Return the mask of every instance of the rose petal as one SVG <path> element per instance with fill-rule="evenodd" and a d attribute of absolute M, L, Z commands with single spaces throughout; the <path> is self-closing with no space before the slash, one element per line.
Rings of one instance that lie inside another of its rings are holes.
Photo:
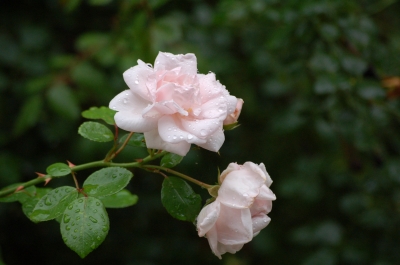
<path fill-rule="evenodd" d="M 261 214 L 268 214 L 272 209 L 272 201 L 270 200 L 259 200 L 256 198 L 250 208 L 251 214 L 253 216 L 255 216 Z"/>
<path fill-rule="evenodd" d="M 213 251 L 215 252 L 213 253 L 217 256 L 216 252 L 219 254 L 219 258 L 221 259 L 221 255 L 226 253 L 227 252 L 232 253 L 230 254 L 234 254 L 238 251 L 241 250 L 244 244 L 240 244 L 228 245 L 223 244 L 219 242 L 217 242 L 217 251 Z"/>
<path fill-rule="evenodd" d="M 231 172 L 235 170 L 240 170 L 241 166 L 236 163 L 230 163 L 227 168 L 227 169 L 224 170 L 220 175 L 220 179 L 219 183 L 221 184 L 227 175 Z"/>
<path fill-rule="evenodd" d="M 114 97 L 111 101 L 109 105 L 110 108 L 118 111 L 114 117 L 117 126 L 125 130 L 135 132 L 142 132 L 150 130 L 156 128 L 158 119 L 152 118 L 142 118 L 142 111 L 145 106 L 147 106 L 148 102 L 138 96 L 130 90 L 125 90 Z"/>
<path fill-rule="evenodd" d="M 237 209 L 225 206 L 221 203 L 219 216 L 215 224 L 218 232 L 218 241 L 223 244 L 228 245 L 232 245 L 243 244 L 249 242 L 253 238 L 252 225 L 251 215 L 249 209 Z"/>
<path fill-rule="evenodd" d="M 173 116 L 163 116 L 163 117 L 159 119 L 158 127 L 158 131 L 161 138 L 165 141 L 171 143 L 179 143 L 183 141 L 189 143 L 193 143 L 197 144 L 206 143 L 206 140 L 198 138 L 197 136 L 190 133 L 186 131 L 181 129 L 180 120 L 177 118 Z"/>
<path fill-rule="evenodd" d="M 252 217 L 253 231 L 253 237 L 254 237 L 264 228 L 269 224 L 271 220 L 268 216 L 264 214 L 259 214 L 261 215 L 254 216 Z"/>
<path fill-rule="evenodd" d="M 148 77 L 153 73 L 153 69 L 145 64 L 142 60 L 138 60 L 138 65 L 130 68 L 123 73 L 123 77 L 126 83 L 131 90 L 135 93 L 139 95 L 144 99 L 151 101 L 152 99 L 151 95 L 148 88 L 146 84 L 147 82 Z"/>
<path fill-rule="evenodd" d="M 260 163 L 259 168 L 262 170 L 266 177 L 266 182 L 264 183 L 268 186 L 266 187 L 270 187 L 270 186 L 272 183 L 273 182 L 270 176 L 266 170 L 266 168 L 264 164 L 262 163 Z"/>
<path fill-rule="evenodd" d="M 236 208 L 246 208 L 250 207 L 253 202 L 255 197 L 258 195 L 261 188 L 264 184 L 264 180 L 261 176 L 242 166 L 239 170 L 235 170 L 229 173 L 224 179 L 218 192 L 218 199 L 224 204 L 231 207 Z"/>
<path fill-rule="evenodd" d="M 202 237 L 213 227 L 219 216 L 220 210 L 220 204 L 217 200 L 207 205 L 202 209 L 197 218 L 197 226 L 198 234 L 201 238 Z"/>
<path fill-rule="evenodd" d="M 182 74 L 193 75 L 197 74 L 197 59 L 195 55 L 191 53 L 190 53 L 183 55 L 182 54 L 176 55 L 169 53 L 159 52 L 158 56 L 156 58 L 154 67 L 156 71 L 163 70 L 171 70 L 179 67 L 179 74 Z"/>
<path fill-rule="evenodd" d="M 182 127 L 182 129 L 200 138 L 205 139 L 209 137 L 213 134 L 219 129 L 223 130 L 222 129 L 222 122 L 218 119 L 193 119 L 190 117 L 183 117 L 180 119 L 180 123 Z"/>
<path fill-rule="evenodd" d="M 257 199 L 262 200 L 276 200 L 276 195 L 265 185 L 264 184 L 261 188 L 257 197 Z"/>
<path fill-rule="evenodd" d="M 196 144 L 199 146 L 205 149 L 216 152 L 220 149 L 225 140 L 225 137 L 222 129 L 218 130 L 211 135 L 207 137 L 207 142 L 203 144 Z"/>
<path fill-rule="evenodd" d="M 177 143 L 169 143 L 163 140 L 160 136 L 157 129 L 152 130 L 147 132 L 144 132 L 144 136 L 146 141 L 146 146 L 149 148 L 163 150 L 180 155 L 181 156 L 185 156 L 188 152 L 190 149 L 191 144 L 184 141 Z"/>

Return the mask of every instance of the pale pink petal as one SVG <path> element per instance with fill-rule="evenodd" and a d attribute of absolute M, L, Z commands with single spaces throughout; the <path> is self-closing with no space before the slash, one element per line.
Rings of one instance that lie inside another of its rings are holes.
<path fill-rule="evenodd" d="M 232 254 L 234 254 L 238 251 L 241 250 L 244 244 L 240 244 L 228 245 L 223 244 L 219 242 L 217 242 L 217 250 L 213 253 L 221 259 L 221 257 L 220 255 L 227 253 L 228 252 Z M 219 255 L 215 254 L 217 252 Z"/>
<path fill-rule="evenodd" d="M 257 197 L 257 199 L 262 200 L 276 200 L 276 196 L 275 195 L 272 191 L 273 190 L 269 189 L 266 185 L 263 185 L 261 188 Z"/>
<path fill-rule="evenodd" d="M 222 129 L 219 129 L 212 134 L 207 137 L 207 142 L 203 144 L 196 144 L 199 146 L 203 148 L 211 151 L 216 152 L 220 149 L 225 140 L 225 137 L 223 132 Z"/>
<path fill-rule="evenodd" d="M 220 129 L 222 130 L 222 122 L 218 119 L 193 119 L 189 117 L 188 118 L 184 117 L 183 116 L 180 120 L 181 125 L 184 130 L 200 138 L 204 139 L 209 137 L 213 134 Z"/>
<path fill-rule="evenodd" d="M 158 133 L 158 129 L 155 129 L 150 131 L 144 132 L 144 136 L 146 141 L 146 146 L 149 148 L 163 150 L 180 155 L 181 156 L 185 156 L 190 149 L 191 144 L 184 141 L 177 143 L 169 143 L 165 141 L 160 137 Z"/>
<path fill-rule="evenodd" d="M 254 237 L 264 228 L 269 224 L 271 220 L 268 216 L 264 214 L 259 214 L 261 215 L 254 216 L 252 217 L 253 231 L 253 237 Z"/>
<path fill-rule="evenodd" d="M 245 162 L 242 167 L 244 169 L 248 169 L 249 171 L 253 171 L 254 173 L 258 175 L 264 179 L 264 181 L 267 181 L 267 175 L 269 178 L 269 176 L 266 172 L 264 164 L 262 163 L 259 165 L 256 164 L 252 162 Z"/>
<path fill-rule="evenodd" d="M 195 55 L 191 53 L 186 54 L 184 55 L 182 54 L 176 55 L 169 53 L 159 52 L 158 56 L 156 58 L 154 67 L 156 71 L 163 70 L 171 70 L 177 68 L 179 69 L 179 74 L 184 74 L 193 75 L 197 74 L 197 60 Z"/>
<path fill-rule="evenodd" d="M 236 170 L 229 173 L 224 179 L 220 188 L 218 192 L 218 199 L 224 204 L 231 207 L 238 208 L 246 208 L 250 207 L 253 202 L 255 197 L 259 194 L 260 189 L 264 184 L 264 179 L 257 174 L 242 166 L 240 170 Z"/>
<path fill-rule="evenodd" d="M 229 125 L 234 123 L 237 122 L 241 112 L 242 108 L 242 106 L 244 102 L 242 99 L 237 99 L 235 98 L 237 101 L 235 110 L 227 115 L 227 116 L 223 123 L 225 125 Z M 231 106 L 231 104 L 233 103 L 229 103 L 230 108 Z M 229 107 L 229 111 L 231 110 Z"/>
<path fill-rule="evenodd" d="M 224 98 L 226 98 L 227 106 L 227 115 L 232 114 L 236 111 L 237 107 L 241 106 L 240 107 L 240 111 L 242 106 L 243 102 L 243 100 L 240 101 L 234 96 L 229 95 Z M 236 116 L 239 116 L 240 112 L 239 110 L 239 114 Z M 242 104 L 240 104 L 241 102 L 242 102 Z M 238 104 L 239 102 L 239 105 Z"/>
<path fill-rule="evenodd" d="M 268 214 L 272 209 L 272 201 L 270 200 L 259 200 L 256 198 L 250 208 L 251 214 L 253 216 L 261 214 Z"/>
<path fill-rule="evenodd" d="M 158 131 L 161 138 L 165 141 L 171 143 L 179 143 L 183 141 L 188 143 L 192 143 L 197 144 L 206 143 L 206 140 L 199 138 L 195 135 L 181 129 L 180 120 L 175 116 L 164 116 L 159 119 L 158 127 Z"/>
<path fill-rule="evenodd" d="M 218 234 L 218 241 L 225 245 L 232 245 L 243 244 L 249 242 L 253 238 L 252 225 L 251 215 L 249 209 L 237 209 L 226 206 L 222 204 L 220 206 L 220 213 L 216 223 L 216 226 Z"/>
<path fill-rule="evenodd" d="M 142 132 L 154 129 L 157 125 L 157 119 L 149 118 L 144 118 L 142 115 L 142 111 L 145 106 L 147 106 L 148 102 L 135 94 L 130 90 L 125 90 L 113 98 L 109 104 L 110 108 L 118 111 L 114 117 L 117 126 L 125 130 L 133 132 Z"/>
<path fill-rule="evenodd" d="M 268 186 L 266 187 L 270 187 L 270 186 L 272 183 L 273 182 L 270 176 L 266 170 L 266 168 L 264 164 L 262 163 L 260 163 L 259 167 L 263 172 L 266 177 L 266 182 L 264 183 Z"/>
<path fill-rule="evenodd" d="M 236 163 L 230 163 L 226 169 L 222 172 L 221 173 L 219 179 L 219 184 L 221 184 L 224 180 L 227 175 L 231 172 L 235 170 L 240 170 L 241 166 Z"/>
<path fill-rule="evenodd" d="M 206 236 L 209 243 L 211 249 L 214 254 L 220 259 L 222 259 L 221 255 L 225 253 L 226 252 L 221 252 L 218 247 L 220 243 L 218 241 L 218 232 L 216 226 L 214 226 L 207 232 Z"/>
<path fill-rule="evenodd" d="M 214 226 L 216 221 L 219 216 L 220 210 L 220 204 L 217 200 L 207 205 L 202 209 L 197 218 L 197 226 L 198 234 L 201 238 L 202 237 L 207 233 L 208 233 L 210 229 Z"/>
<path fill-rule="evenodd" d="M 148 77 L 153 73 L 153 69 L 140 60 L 138 60 L 138 65 L 134 66 L 127 70 L 123 73 L 123 77 L 126 83 L 131 90 L 135 93 L 139 95 L 143 98 L 150 101 L 152 100 L 152 98 L 149 92 L 148 86 L 146 85 Z"/>
<path fill-rule="evenodd" d="M 227 114 L 227 103 L 225 98 L 223 97 L 218 97 L 211 99 L 201 105 L 201 118 L 208 119 L 212 119 L 223 120 L 226 118 Z"/>
<path fill-rule="evenodd" d="M 198 74 L 198 78 L 200 91 L 203 103 L 207 102 L 212 99 L 219 97 L 221 97 L 225 98 L 226 95 L 229 95 L 225 88 L 216 78 L 214 73 L 210 73 L 206 75 L 200 74 Z"/>

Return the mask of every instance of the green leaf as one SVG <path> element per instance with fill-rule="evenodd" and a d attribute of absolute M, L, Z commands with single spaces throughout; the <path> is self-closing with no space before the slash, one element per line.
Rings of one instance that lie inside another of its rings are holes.
<path fill-rule="evenodd" d="M 70 88 L 63 84 L 59 84 L 52 87 L 48 90 L 47 96 L 47 100 L 51 108 L 60 116 L 66 119 L 72 120 L 76 120 L 79 116 L 80 109 L 79 105 Z"/>
<path fill-rule="evenodd" d="M 35 125 L 39 117 L 39 115 L 42 109 L 42 98 L 39 96 L 35 96 L 30 98 L 26 101 L 21 110 L 14 125 L 13 132 L 14 135 L 18 136 L 22 134 L 24 132 L 31 127 Z"/>
<path fill-rule="evenodd" d="M 92 197 L 83 197 L 75 200 L 69 204 L 64 213 L 60 227 L 62 237 L 66 245 L 78 254 L 82 259 L 86 256 L 103 242 L 109 231 L 109 221 L 107 213 L 103 204 L 99 199 Z"/>
<path fill-rule="evenodd" d="M 161 196 L 162 203 L 170 215 L 180 220 L 193 222 L 200 211 L 201 207 L 201 197 L 193 191 L 190 185 L 185 181 L 179 178 L 175 177 L 169 177 L 165 178 L 162 185 Z"/>
<path fill-rule="evenodd" d="M 182 161 L 183 157 L 176 154 L 170 153 L 169 153 L 162 157 L 160 164 L 161 166 L 171 168 L 177 165 Z"/>
<path fill-rule="evenodd" d="M 27 217 L 33 221 L 30 217 L 30 215 L 32 212 L 34 208 L 42 197 L 52 190 L 51 188 L 36 188 L 36 191 L 34 197 L 27 197 L 21 201 L 22 205 L 22 209 L 24 213 Z"/>
<path fill-rule="evenodd" d="M 96 122 L 85 122 L 79 127 L 78 132 L 83 137 L 93 141 L 102 142 L 106 142 L 111 141 L 115 138 L 111 130 L 104 125 Z"/>
<path fill-rule="evenodd" d="M 34 208 L 30 216 L 31 220 L 35 222 L 47 221 L 55 218 L 62 214 L 68 205 L 78 197 L 78 192 L 75 188 L 67 186 L 63 186 L 55 189 L 51 191 L 41 198 Z"/>
<path fill-rule="evenodd" d="M 90 175 L 85 181 L 83 185 L 84 191 L 87 195 L 97 197 L 102 197 L 109 196 L 118 192 L 124 188 L 129 182 L 134 175 L 128 170 L 124 168 L 116 167 L 109 167 L 97 171 Z"/>
<path fill-rule="evenodd" d="M 131 146 L 140 147 L 146 147 L 145 138 L 144 140 L 144 135 L 141 133 L 134 133 L 129 140 L 127 144 L 127 145 Z M 124 143 L 129 134 L 127 134 L 120 138 L 119 143 Z"/>
<path fill-rule="evenodd" d="M 55 163 L 47 167 L 46 172 L 53 177 L 58 177 L 67 175 L 71 173 L 71 169 L 70 168 L 67 164 L 61 163 Z"/>
<path fill-rule="evenodd" d="M 103 198 L 101 198 L 101 200 L 106 208 L 122 208 L 131 206 L 136 204 L 138 200 L 138 196 L 136 195 L 131 194 L 128 190 L 124 189 L 117 193 Z"/>
<path fill-rule="evenodd" d="M 30 197 L 31 197 L 35 196 L 36 188 L 35 186 L 29 186 L 29 187 L 1 198 L 0 197 L 0 202 L 12 202 L 19 201 L 21 202 Z M 11 185 L 4 188 L 0 191 L 13 190 L 14 190 L 22 184 L 23 183 L 18 183 Z"/>
<path fill-rule="evenodd" d="M 114 116 L 116 112 L 116 111 L 104 106 L 99 107 L 101 108 L 96 107 L 92 107 L 88 110 L 83 111 L 82 114 L 83 117 L 89 119 L 102 119 L 107 123 L 111 125 L 115 125 Z"/>

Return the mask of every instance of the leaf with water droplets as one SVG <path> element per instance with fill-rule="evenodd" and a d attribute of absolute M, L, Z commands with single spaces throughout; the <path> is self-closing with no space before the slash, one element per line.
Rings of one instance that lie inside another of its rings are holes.
<path fill-rule="evenodd" d="M 70 168 L 67 164 L 61 163 L 55 163 L 47 167 L 46 172 L 53 177 L 58 177 L 67 175 L 71 173 L 71 169 Z"/>
<path fill-rule="evenodd" d="M 101 108 L 96 107 L 92 107 L 88 110 L 83 111 L 82 114 L 83 117 L 89 119 L 101 119 L 103 120 L 107 123 L 111 125 L 115 125 L 114 116 L 116 112 L 116 111 L 104 106 L 99 107 Z"/>
<path fill-rule="evenodd" d="M 100 142 L 106 142 L 113 141 L 114 137 L 113 133 L 112 132 L 109 128 L 102 124 L 95 122 L 85 122 L 78 128 L 78 133 L 85 138 L 93 141 Z"/>
<path fill-rule="evenodd" d="M 63 240 L 64 240 L 65 244 L 78 254 L 82 259 L 86 256 L 103 242 L 108 233 L 109 227 L 109 219 L 105 207 L 99 199 L 92 197 L 85 197 L 77 199 L 70 203 L 63 214 L 63 218 L 60 224 L 60 228 Z"/>
<path fill-rule="evenodd" d="M 137 203 L 138 199 L 138 196 L 130 193 L 128 190 L 124 189 L 117 193 L 107 197 L 101 198 L 101 200 L 106 208 L 123 208 L 131 206 Z"/>
<path fill-rule="evenodd" d="M 19 201 L 22 203 L 22 209 L 25 215 L 30 219 L 30 215 L 32 212 L 34 208 L 38 203 L 42 197 L 52 190 L 51 188 L 36 188 L 33 196 L 30 196 L 25 198 Z"/>
<path fill-rule="evenodd" d="M 165 178 L 162 185 L 161 196 L 162 203 L 170 215 L 180 220 L 193 222 L 200 211 L 201 207 L 201 199 L 200 195 L 196 194 L 191 187 L 187 182 L 179 178 L 175 177 L 169 177 Z"/>
<path fill-rule="evenodd" d="M 85 181 L 83 185 L 84 192 L 88 195 L 100 198 L 100 197 L 104 197 L 109 196 L 118 192 L 124 189 L 134 175 L 128 170 L 124 168 L 116 167 L 108 167 L 97 171 L 90 175 Z"/>
<path fill-rule="evenodd" d="M 183 158 L 184 157 L 173 153 L 169 153 L 162 157 L 160 164 L 161 166 L 171 168 L 177 165 L 182 161 Z"/>
<path fill-rule="evenodd" d="M 35 222 L 47 221 L 55 218 L 59 216 L 64 212 L 68 205 L 78 197 L 78 193 L 76 188 L 71 187 L 67 186 L 63 186 L 55 189 L 51 191 L 41 198 L 34 208 L 30 215 L 30 219 Z"/>

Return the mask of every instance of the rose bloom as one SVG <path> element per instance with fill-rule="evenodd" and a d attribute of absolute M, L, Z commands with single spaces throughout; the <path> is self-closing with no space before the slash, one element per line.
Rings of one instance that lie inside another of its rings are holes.
<path fill-rule="evenodd" d="M 271 219 L 266 215 L 272 210 L 272 201 L 276 199 L 275 195 L 269 188 L 272 181 L 263 163 L 259 165 L 247 161 L 244 165 L 239 165 L 235 163 L 229 164 L 228 168 L 221 173 L 219 182 L 221 183 L 216 200 L 203 208 L 197 218 L 197 228 L 199 237 L 206 236 L 213 253 L 221 259 L 221 255 L 227 252 L 234 253 L 242 248 L 244 244 L 250 242 L 260 231 L 268 225 Z"/>
<path fill-rule="evenodd" d="M 230 114 L 234 113 L 238 101 L 236 97 L 230 95 L 223 85 L 216 79 L 214 72 L 206 75 L 197 73 L 197 61 L 194 54 L 176 55 L 160 52 L 156 58 L 154 67 L 139 60 L 137 65 L 124 72 L 123 76 L 126 83 L 130 89 L 122 92 L 112 99 L 109 105 L 111 109 L 118 111 L 114 118 L 117 126 L 127 131 L 144 133 L 147 147 L 164 150 L 184 156 L 189 150 L 192 143 L 212 151 L 218 151 L 222 145 L 225 139 L 223 131 L 223 122 Z"/>

